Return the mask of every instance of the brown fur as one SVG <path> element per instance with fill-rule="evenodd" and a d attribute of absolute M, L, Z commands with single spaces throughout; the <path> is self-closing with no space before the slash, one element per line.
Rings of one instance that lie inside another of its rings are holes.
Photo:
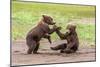
<path fill-rule="evenodd" d="M 40 43 L 38 42 L 42 39 L 40 38 L 45 38 L 49 40 L 50 44 L 51 42 L 51 40 L 49 34 L 53 33 L 56 29 L 51 29 L 50 30 L 49 25 L 53 25 L 56 23 L 54 23 L 52 18 L 49 16 L 43 15 L 43 19 L 38 23 L 38 25 L 29 31 L 26 37 L 26 41 L 28 48 L 28 49 L 27 53 L 30 54 L 31 54 L 33 50 L 33 53 L 37 53 Z"/>
<path fill-rule="evenodd" d="M 55 47 L 51 47 L 52 50 L 61 50 L 61 54 L 62 52 L 65 53 L 72 53 L 77 51 L 78 49 L 79 44 L 79 40 L 76 32 L 76 26 L 71 24 L 70 23 L 67 27 L 67 31 L 68 30 L 65 34 L 63 34 L 58 30 L 56 30 L 56 32 L 61 39 L 63 40 L 67 40 L 68 43 L 64 43 L 59 45 Z M 55 27 L 57 27 L 56 25 Z"/>

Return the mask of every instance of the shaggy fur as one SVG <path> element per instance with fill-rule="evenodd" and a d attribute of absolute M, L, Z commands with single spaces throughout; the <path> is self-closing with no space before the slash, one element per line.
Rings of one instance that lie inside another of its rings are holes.
<path fill-rule="evenodd" d="M 52 50 L 62 50 L 59 52 L 64 53 L 73 53 L 77 51 L 79 46 L 79 41 L 76 31 L 76 25 L 70 24 L 68 24 L 67 28 L 67 32 L 64 34 L 62 33 L 58 30 L 56 30 L 57 35 L 63 40 L 67 40 L 68 43 L 64 43 L 59 45 L 55 47 L 51 47 Z M 57 27 L 56 25 L 55 27 Z"/>
<path fill-rule="evenodd" d="M 51 29 L 50 30 L 49 25 L 54 25 L 55 23 L 54 21 L 53 23 L 53 18 L 49 16 L 43 15 L 42 17 L 44 18 L 40 19 L 42 20 L 38 22 L 38 25 L 29 31 L 26 37 L 26 41 L 28 48 L 28 49 L 27 53 L 30 54 L 33 52 L 33 53 L 37 53 L 40 43 L 38 42 L 42 39 L 40 38 L 45 38 L 49 40 L 50 44 L 51 42 L 50 35 L 48 35 L 52 33 L 57 29 L 55 28 Z"/>

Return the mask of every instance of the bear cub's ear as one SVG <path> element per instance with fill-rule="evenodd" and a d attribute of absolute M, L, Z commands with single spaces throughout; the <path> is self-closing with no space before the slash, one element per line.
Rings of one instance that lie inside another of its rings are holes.
<path fill-rule="evenodd" d="M 45 16 L 47 15 L 42 15 L 43 18 L 47 17 Z"/>

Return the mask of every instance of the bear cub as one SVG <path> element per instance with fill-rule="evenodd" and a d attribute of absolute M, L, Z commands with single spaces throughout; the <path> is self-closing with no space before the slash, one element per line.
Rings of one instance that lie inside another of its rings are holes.
<path fill-rule="evenodd" d="M 42 15 L 42 19 L 38 22 L 38 25 L 29 31 L 26 37 L 26 43 L 28 47 L 27 53 L 30 54 L 33 52 L 33 53 L 37 53 L 40 43 L 38 42 L 42 39 L 40 38 L 45 38 L 49 40 L 50 44 L 51 42 L 50 35 L 49 34 L 53 33 L 57 28 L 58 27 L 50 29 L 49 25 L 53 25 L 56 23 L 54 22 L 52 17 L 46 15 Z"/>

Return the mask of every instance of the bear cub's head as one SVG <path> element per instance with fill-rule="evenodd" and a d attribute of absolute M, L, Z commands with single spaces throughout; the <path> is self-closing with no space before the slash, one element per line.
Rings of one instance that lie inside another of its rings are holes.
<path fill-rule="evenodd" d="M 52 17 L 46 15 L 42 15 L 43 19 L 43 21 L 49 25 L 54 25 L 56 23 L 54 22 Z"/>
<path fill-rule="evenodd" d="M 69 33 L 73 33 L 77 31 L 75 31 L 76 29 L 76 25 L 74 24 L 68 24 L 67 28 L 66 28 Z"/>

